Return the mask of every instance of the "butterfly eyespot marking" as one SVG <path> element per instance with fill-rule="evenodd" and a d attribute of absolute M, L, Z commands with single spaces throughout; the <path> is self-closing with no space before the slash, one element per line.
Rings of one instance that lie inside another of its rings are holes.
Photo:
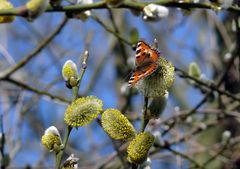
<path fill-rule="evenodd" d="M 136 55 L 137 54 L 141 52 L 141 49 L 137 49 L 136 51 Z"/>
<path fill-rule="evenodd" d="M 137 48 L 141 46 L 141 42 L 140 41 L 137 45 Z"/>

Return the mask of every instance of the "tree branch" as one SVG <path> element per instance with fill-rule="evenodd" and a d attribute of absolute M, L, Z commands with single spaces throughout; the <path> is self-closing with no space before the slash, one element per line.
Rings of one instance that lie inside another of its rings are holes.
<path fill-rule="evenodd" d="M 155 4 L 162 5 L 168 7 L 178 8 L 187 9 L 192 9 L 196 8 L 203 9 L 207 9 L 216 10 L 217 6 L 215 4 L 209 3 L 202 3 L 182 2 L 178 2 L 171 0 L 162 0 L 146 2 L 138 2 L 126 0 L 118 7 L 116 8 L 122 8 L 139 10 L 141 11 L 144 7 L 145 6 L 152 3 Z M 61 7 L 55 8 L 49 5 L 49 6 L 46 12 L 80 12 L 93 9 L 104 9 L 108 8 L 105 2 L 103 1 L 99 1 L 101 2 L 96 2 L 91 4 L 77 5 L 72 5 Z M 22 16 L 21 7 L 17 8 L 4 10 L 0 10 L 0 15 L 2 16 L 11 15 Z M 221 10 L 239 13 L 240 12 L 240 8 L 237 6 L 232 6 L 226 9 L 221 9 Z"/>
<path fill-rule="evenodd" d="M 60 33 L 60 32 L 63 28 L 67 22 L 67 17 L 64 17 L 63 21 L 60 24 L 56 29 L 56 30 L 51 33 L 48 37 L 41 42 L 40 42 L 38 46 L 23 59 L 16 65 L 15 66 L 8 69 L 2 73 L 0 75 L 0 80 L 1 80 L 8 77 L 19 69 L 23 67 L 25 65 L 39 53 L 43 50 L 46 45 L 48 45 L 55 36 Z"/>

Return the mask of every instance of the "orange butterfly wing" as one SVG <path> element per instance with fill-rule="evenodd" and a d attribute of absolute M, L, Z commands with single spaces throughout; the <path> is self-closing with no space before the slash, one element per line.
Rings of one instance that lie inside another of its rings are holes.
<path fill-rule="evenodd" d="M 133 86 L 141 79 L 152 74 L 158 67 L 158 61 L 160 54 L 157 49 L 151 47 L 143 41 L 139 41 L 137 45 L 136 51 L 135 68 L 135 69 L 128 83 L 128 86 L 131 87 Z"/>

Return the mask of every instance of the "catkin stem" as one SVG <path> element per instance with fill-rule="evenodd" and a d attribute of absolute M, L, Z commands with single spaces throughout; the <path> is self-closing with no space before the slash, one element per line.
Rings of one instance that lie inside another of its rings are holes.
<path fill-rule="evenodd" d="M 144 105 L 143 109 L 142 122 L 141 128 L 140 132 L 144 132 L 145 129 L 149 121 L 149 118 L 147 113 L 148 105 L 148 97 L 144 97 Z"/>

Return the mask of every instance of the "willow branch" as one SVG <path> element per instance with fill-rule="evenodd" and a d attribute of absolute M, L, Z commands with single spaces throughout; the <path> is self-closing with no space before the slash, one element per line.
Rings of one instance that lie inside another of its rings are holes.
<path fill-rule="evenodd" d="M 193 165 L 200 169 L 205 169 L 205 167 L 200 165 L 199 163 L 187 155 L 179 151 L 177 151 L 168 146 L 169 147 L 165 147 L 165 149 L 166 149 L 174 154 L 183 158 L 187 160 L 193 164 L 195 164 Z"/>
<path fill-rule="evenodd" d="M 240 98 L 239 98 L 232 94 L 224 90 L 219 89 L 215 84 L 211 82 L 207 83 L 196 78 L 187 74 L 187 73 L 182 70 L 178 68 L 175 68 L 176 71 L 179 72 L 179 76 L 183 78 L 186 78 L 192 80 L 198 84 L 202 86 L 206 87 L 219 93 L 220 94 L 225 95 L 230 98 L 237 101 L 240 101 Z"/>
<path fill-rule="evenodd" d="M 195 113 L 198 109 L 199 108 L 206 102 L 211 94 L 212 94 L 213 90 L 212 90 L 208 92 L 207 92 L 203 99 L 190 111 L 190 112 L 186 114 L 187 115 L 183 117 L 183 121 L 184 120 L 189 116 L 190 116 Z M 228 72 L 233 64 L 235 59 L 237 56 L 238 55 L 234 55 L 231 59 L 226 67 L 225 71 L 223 73 L 220 77 L 218 82 L 216 86 L 216 88 L 219 88 L 224 81 L 225 78 Z M 166 134 L 175 126 L 176 122 L 177 121 L 174 121 L 169 124 L 169 128 L 167 130 L 163 131 L 162 135 L 165 135 Z M 237 46 L 235 52 L 236 52 L 238 48 Z"/>
<path fill-rule="evenodd" d="M 0 117 L 0 127 L 1 137 L 1 141 L 0 139 L 1 143 L 0 142 L 1 145 L 0 150 L 2 159 L 4 159 L 5 153 L 4 151 L 5 147 L 5 140 L 6 142 L 5 138 L 6 140 L 5 135 L 3 124 L 3 114 L 1 114 Z M 4 163 L 2 164 L 1 165 L 1 169 L 5 169 L 7 166 L 6 167 Z"/>
<path fill-rule="evenodd" d="M 148 107 L 148 97 L 144 97 L 144 103 L 143 112 L 141 124 L 141 128 L 140 132 L 144 132 L 145 129 L 149 121 L 149 118 L 147 113 Z"/>
<path fill-rule="evenodd" d="M 90 41 L 92 37 L 91 34 L 90 35 L 87 40 L 86 45 L 86 50 L 85 50 L 83 55 L 82 66 L 79 76 L 79 85 L 75 87 L 73 87 L 72 92 L 73 90 L 72 102 L 78 98 L 78 93 L 83 76 L 87 67 L 87 63 L 89 55 L 89 54 L 88 50 Z M 66 146 L 68 142 L 69 137 L 72 130 L 72 128 L 71 126 L 67 126 L 67 130 L 64 137 L 63 145 L 63 149 L 57 154 L 55 164 L 55 169 L 59 169 L 60 167 L 63 156 Z"/>
<path fill-rule="evenodd" d="M 93 15 L 92 18 L 103 27 L 106 31 L 110 33 L 123 42 L 130 46 L 132 46 L 132 44 L 124 38 L 118 33 L 113 30 L 102 21 L 95 15 Z"/>
<path fill-rule="evenodd" d="M 227 148 L 229 144 L 230 139 L 228 139 L 222 148 L 213 156 L 205 162 L 204 162 L 203 166 L 205 167 L 208 166 L 212 161 L 213 163 L 214 158 L 215 159 L 224 152 Z"/>
<path fill-rule="evenodd" d="M 144 2 L 138 2 L 126 0 L 118 7 L 116 8 L 122 8 L 138 10 L 142 10 L 144 6 L 145 6 L 152 3 L 155 4 L 162 5 L 168 7 L 178 8 L 187 9 L 196 9 L 194 8 L 205 9 L 216 10 L 216 6 L 211 3 L 202 3 L 182 2 L 177 2 L 173 0 L 163 0 Z M 93 9 L 104 9 L 108 8 L 105 2 L 103 1 L 99 1 L 101 2 L 96 2 L 91 4 L 77 5 L 72 5 L 55 8 L 51 6 L 49 6 L 46 12 L 80 12 Z M 17 8 L 4 10 L 0 10 L 0 15 L 3 16 L 10 15 L 23 16 L 21 7 Z M 237 6 L 229 6 L 231 7 L 225 9 L 221 9 L 221 10 L 233 12 L 238 13 L 240 12 L 240 8 Z"/>
<path fill-rule="evenodd" d="M 15 85 L 24 89 L 32 92 L 36 94 L 46 96 L 53 100 L 59 101 L 61 102 L 68 103 L 71 101 L 67 99 L 56 95 L 51 94 L 43 90 L 38 90 L 40 89 L 35 88 L 24 83 L 16 80 L 12 78 L 6 78 L 2 80 L 9 82 L 10 82 L 10 83 Z"/>
<path fill-rule="evenodd" d="M 40 43 L 33 51 L 28 54 L 30 55 L 28 55 L 16 65 L 15 66 L 8 69 L 2 73 L 0 75 L 0 80 L 4 79 L 4 78 L 8 77 L 15 72 L 24 66 L 39 53 L 44 49 L 44 47 L 50 43 L 56 35 L 60 33 L 60 32 L 63 28 L 67 22 L 67 17 L 64 17 L 63 21 L 60 24 L 56 29 L 55 31 L 51 33 L 48 37 L 41 42 Z"/>

